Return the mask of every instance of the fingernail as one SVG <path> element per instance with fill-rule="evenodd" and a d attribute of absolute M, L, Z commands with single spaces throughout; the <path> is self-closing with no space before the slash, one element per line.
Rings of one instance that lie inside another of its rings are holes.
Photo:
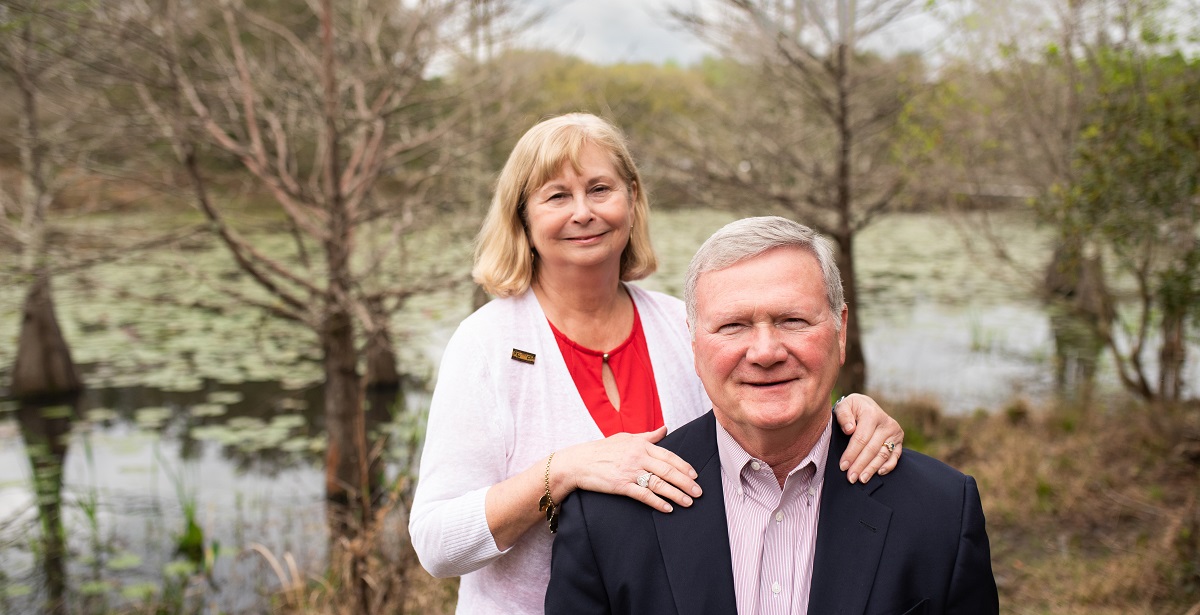
<path fill-rule="evenodd" d="M 843 472 L 847 470 L 849 466 L 849 462 L 847 461 L 841 461 L 840 466 L 839 466 L 841 471 L 843 471 Z"/>
<path fill-rule="evenodd" d="M 698 485 L 691 490 L 691 492 L 694 497 L 698 497 L 702 495 L 702 490 Z"/>
<path fill-rule="evenodd" d="M 881 469 L 878 473 L 880 475 L 886 475 L 888 472 L 889 471 L 885 469 Z"/>
<path fill-rule="evenodd" d="M 693 500 L 685 495 L 685 496 L 682 503 L 685 507 L 687 506 L 691 506 L 693 502 Z"/>
<path fill-rule="evenodd" d="M 668 504 L 664 504 L 662 508 L 664 512 L 668 513 L 672 512 L 672 507 Z"/>
<path fill-rule="evenodd" d="M 849 482 L 853 484 L 854 483 L 855 483 L 858 477 L 859 476 L 855 473 L 850 473 L 848 477 Z"/>
<path fill-rule="evenodd" d="M 864 474 L 862 477 L 861 481 L 864 485 L 865 484 L 870 481 L 871 475 L 869 474 Z"/>
<path fill-rule="evenodd" d="M 694 469 L 689 472 L 691 478 L 694 479 L 698 478 L 698 474 Z"/>

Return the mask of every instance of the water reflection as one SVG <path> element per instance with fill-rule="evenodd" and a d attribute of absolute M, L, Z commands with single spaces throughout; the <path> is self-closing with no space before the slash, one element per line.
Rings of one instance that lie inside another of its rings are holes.
<path fill-rule="evenodd" d="M 1097 368 L 1106 343 L 1097 331 L 1111 326 L 1115 318 L 1111 296 L 1104 282 L 1103 265 L 1099 256 L 1086 256 L 1079 241 L 1067 241 L 1059 244 L 1055 249 L 1045 271 L 1043 285 L 1047 301 L 1047 311 L 1053 335 L 1055 350 L 1054 368 L 1056 389 L 1063 398 L 1087 405 L 1092 396 Z"/>
<path fill-rule="evenodd" d="M 78 414 L 78 395 L 39 403 L 22 402 L 15 413 L 32 473 L 33 491 L 37 509 L 37 517 L 40 533 L 41 574 L 45 589 L 44 597 L 39 600 L 42 612 L 55 614 L 67 612 L 66 597 L 66 543 L 63 524 L 62 505 L 63 469 L 73 417 Z"/>
<path fill-rule="evenodd" d="M 0 595 L 0 612 L 100 612 L 157 606 L 168 612 L 201 610 L 262 612 L 269 603 L 265 596 L 279 581 L 261 558 L 238 556 L 254 542 L 279 557 L 290 552 L 301 571 L 323 571 L 327 555 L 323 484 L 323 417 L 320 387 L 292 391 L 272 382 L 232 385 L 212 383 L 188 393 L 133 387 L 89 390 L 68 405 L 36 406 L 7 403 L 8 412 L 0 411 Z M 397 470 L 393 458 L 410 464 L 402 439 L 388 440 L 399 428 L 394 412 L 427 407 L 422 385 L 371 391 L 365 414 L 375 457 L 371 461 L 377 489 Z M 411 423 L 411 415 L 402 414 L 399 421 Z"/>

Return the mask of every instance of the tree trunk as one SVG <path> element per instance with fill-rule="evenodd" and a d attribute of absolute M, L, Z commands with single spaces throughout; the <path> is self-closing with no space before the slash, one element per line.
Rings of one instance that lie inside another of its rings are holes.
<path fill-rule="evenodd" d="M 51 279 L 47 273 L 36 274 L 26 294 L 16 357 L 12 372 L 11 395 L 19 399 L 27 399 L 72 393 L 82 390 L 83 386 L 80 376 L 58 322 L 52 294 Z"/>
<path fill-rule="evenodd" d="M 349 506 L 357 503 L 366 485 L 360 451 L 363 420 L 363 407 L 354 341 L 353 323 L 349 315 L 335 311 L 328 316 L 321 337 L 323 349 L 325 378 L 324 391 L 325 416 L 328 441 L 326 456 L 326 497 L 332 505 Z"/>
<path fill-rule="evenodd" d="M 366 360 L 366 386 L 368 390 L 395 391 L 401 386 L 394 343 L 389 332 L 389 319 L 382 301 L 371 300 L 367 302 L 366 308 L 374 325 L 374 331 L 369 332 L 363 352 Z"/>
<path fill-rule="evenodd" d="M 1176 402 L 1180 400 L 1182 394 L 1183 382 L 1182 370 L 1186 357 L 1184 314 L 1164 314 L 1162 324 L 1162 337 L 1159 356 L 1159 368 L 1160 380 L 1158 393 L 1161 400 L 1169 402 Z"/>
<path fill-rule="evenodd" d="M 862 346 L 861 330 L 858 315 L 857 285 L 853 247 L 854 232 L 852 212 L 853 199 L 852 186 L 852 153 L 854 134 L 850 124 L 849 56 L 852 50 L 844 33 L 842 44 L 838 45 L 836 59 L 836 86 L 838 101 L 836 120 L 838 130 L 839 148 L 837 165 L 836 210 L 838 216 L 837 259 L 842 279 L 845 299 L 848 309 L 846 339 L 846 360 L 840 372 L 835 391 L 839 395 L 866 392 L 866 364 Z M 850 16 L 846 15 L 842 18 L 848 20 Z"/>
<path fill-rule="evenodd" d="M 366 366 L 366 385 L 368 389 L 388 390 L 399 388 L 400 380 L 396 357 L 390 337 L 384 330 L 370 337 L 365 348 Z"/>
<path fill-rule="evenodd" d="M 837 242 L 838 250 L 837 259 L 842 278 L 845 298 L 848 310 L 846 329 L 846 360 L 840 372 L 835 391 L 839 395 L 865 392 L 867 376 L 865 356 L 863 352 L 856 279 L 855 263 L 853 255 L 853 236 L 848 234 L 843 237 L 839 237 Z"/>

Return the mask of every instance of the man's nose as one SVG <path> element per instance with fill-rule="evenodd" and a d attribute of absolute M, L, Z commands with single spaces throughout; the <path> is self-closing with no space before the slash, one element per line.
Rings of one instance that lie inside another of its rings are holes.
<path fill-rule="evenodd" d="M 746 355 L 747 360 L 756 365 L 763 367 L 768 367 L 786 360 L 787 353 L 779 337 L 779 333 L 774 326 L 764 324 L 754 326 L 751 339 Z"/>

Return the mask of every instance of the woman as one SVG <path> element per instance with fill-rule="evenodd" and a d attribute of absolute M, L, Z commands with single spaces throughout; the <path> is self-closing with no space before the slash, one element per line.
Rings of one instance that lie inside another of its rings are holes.
<path fill-rule="evenodd" d="M 461 322 L 444 353 L 431 405 L 420 475 L 410 519 L 410 535 L 423 566 L 434 576 L 460 576 L 459 613 L 542 613 L 548 576 L 555 506 L 576 488 L 626 495 L 667 513 L 701 495 L 692 468 L 672 453 L 654 445 L 666 432 L 706 412 L 711 406 L 695 374 L 682 301 L 624 283 L 647 276 L 657 267 L 648 232 L 648 199 L 622 135 L 614 126 L 590 114 L 569 114 L 537 123 L 519 140 L 502 172 L 478 241 L 474 278 L 497 298 Z M 857 417 L 864 436 L 842 461 L 852 478 L 894 468 L 897 453 L 883 443 L 899 444 L 903 431 L 865 396 L 839 407 L 839 424 L 852 425 Z"/>

